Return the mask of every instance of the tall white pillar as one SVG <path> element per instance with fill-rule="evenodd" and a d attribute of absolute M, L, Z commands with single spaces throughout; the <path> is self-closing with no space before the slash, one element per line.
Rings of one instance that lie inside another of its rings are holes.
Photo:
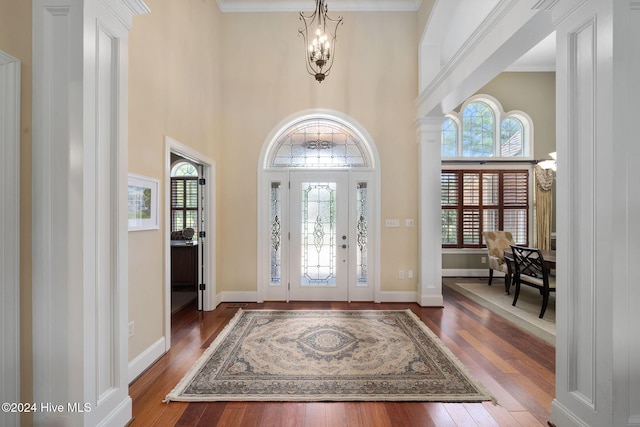
<path fill-rule="evenodd" d="M 127 39 L 133 15 L 149 11 L 141 0 L 33 0 L 33 271 L 33 399 L 38 407 L 33 419 L 37 425 L 93 426 L 104 425 L 125 425 L 131 418 L 131 400 L 128 395 L 127 220 L 127 68 L 128 60 Z"/>
<path fill-rule="evenodd" d="M 0 386 L 0 402 L 20 402 L 20 268 L 20 136 L 20 61 L 0 51 L 0 200 L 0 233 L 2 237 L 0 244 L 0 356 L 0 376 L 2 380 Z M 0 426 L 19 426 L 19 413 L 3 412 L 0 415 Z"/>
<path fill-rule="evenodd" d="M 640 4 L 636 1 L 614 0 L 552 2 L 552 10 L 557 42 L 557 151 L 558 155 L 557 192 L 557 239 L 558 253 L 557 284 L 556 397 L 552 405 L 552 422 L 559 426 L 640 426 L 640 335 L 635 328 L 640 324 L 640 284 L 633 264 L 640 257 L 640 195 L 638 191 L 640 152 L 635 124 L 640 111 L 637 100 L 640 95 Z"/>
<path fill-rule="evenodd" d="M 417 126 L 419 150 L 419 265 L 418 303 L 422 306 L 443 306 L 442 281 L 441 192 L 440 186 L 441 164 L 441 131 L 444 117 L 423 117 L 418 119 Z"/>

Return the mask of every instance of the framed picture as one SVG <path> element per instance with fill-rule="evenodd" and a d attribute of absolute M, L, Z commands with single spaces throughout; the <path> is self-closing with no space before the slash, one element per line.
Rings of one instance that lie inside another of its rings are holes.
<path fill-rule="evenodd" d="M 159 229 L 158 214 L 159 198 L 158 194 L 159 186 L 159 180 L 134 174 L 128 174 L 128 230 L 133 231 Z"/>

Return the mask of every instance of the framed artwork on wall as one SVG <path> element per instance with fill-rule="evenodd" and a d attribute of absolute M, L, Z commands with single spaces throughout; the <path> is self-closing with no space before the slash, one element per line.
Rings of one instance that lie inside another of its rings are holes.
<path fill-rule="evenodd" d="M 159 186 L 159 180 L 135 174 L 128 174 L 128 231 L 152 230 L 159 228 L 158 214 L 159 198 L 158 194 Z"/>

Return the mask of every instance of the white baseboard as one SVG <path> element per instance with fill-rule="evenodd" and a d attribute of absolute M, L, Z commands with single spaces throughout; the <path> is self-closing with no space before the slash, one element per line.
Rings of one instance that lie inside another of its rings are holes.
<path fill-rule="evenodd" d="M 165 337 L 162 337 L 155 342 L 128 363 L 129 383 L 130 383 L 134 380 L 143 372 L 165 353 L 166 345 Z"/>
<path fill-rule="evenodd" d="M 419 301 L 417 301 L 420 306 L 423 307 L 443 307 L 444 305 L 443 300 L 443 296 L 441 295 L 426 295 L 421 297 Z"/>
<path fill-rule="evenodd" d="M 220 302 L 257 302 L 257 291 L 233 291 L 231 292 L 221 292 L 219 297 Z"/>
<path fill-rule="evenodd" d="M 571 412 L 567 407 L 563 405 L 556 399 L 552 400 L 551 418 L 551 422 L 558 426 L 570 426 L 579 427 L 584 426 L 589 424 L 584 422 Z"/>
<path fill-rule="evenodd" d="M 381 302 L 417 302 L 417 293 L 414 291 L 380 291 L 380 298 Z"/>
<path fill-rule="evenodd" d="M 487 268 L 485 269 L 443 269 L 442 272 L 443 277 L 489 277 L 489 269 Z M 494 277 L 504 277 L 504 273 L 498 271 L 494 271 Z"/>
<path fill-rule="evenodd" d="M 132 420 L 132 400 L 128 395 L 127 398 L 122 401 L 120 405 L 116 408 L 104 419 L 98 424 L 98 427 L 123 426 L 128 425 Z"/>

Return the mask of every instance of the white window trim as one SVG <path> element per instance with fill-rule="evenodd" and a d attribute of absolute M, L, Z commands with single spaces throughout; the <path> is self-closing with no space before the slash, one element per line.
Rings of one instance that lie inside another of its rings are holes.
<path fill-rule="evenodd" d="M 442 157 L 443 161 L 455 160 L 474 161 L 499 161 L 512 162 L 518 160 L 534 160 L 534 126 L 531 117 L 526 113 L 520 110 L 513 110 L 505 112 L 500 102 L 495 98 L 489 95 L 483 94 L 477 94 L 466 100 L 461 106 L 459 112 L 454 111 L 445 115 L 445 119 L 448 118 L 453 120 L 457 126 L 457 152 L 462 153 L 463 112 L 467 105 L 476 102 L 484 102 L 492 109 L 495 117 L 494 136 L 494 156 L 484 157 L 466 157 L 462 156 L 450 157 Z M 501 127 L 504 120 L 513 116 L 522 122 L 524 129 L 524 136 L 528 153 L 526 156 L 511 157 L 503 157 L 499 156 L 501 137 Z"/>

